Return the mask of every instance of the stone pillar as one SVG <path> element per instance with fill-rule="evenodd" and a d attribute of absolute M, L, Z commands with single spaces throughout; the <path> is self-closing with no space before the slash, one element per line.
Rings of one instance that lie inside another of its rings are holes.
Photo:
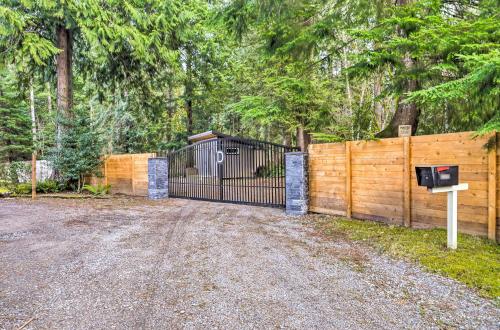
<path fill-rule="evenodd" d="M 290 152 L 285 154 L 286 196 L 286 214 L 291 215 L 306 215 L 308 211 L 308 156 L 306 152 Z"/>
<path fill-rule="evenodd" d="M 148 158 L 148 197 L 151 199 L 159 199 L 168 198 L 168 158 L 164 157 L 157 158 Z"/>

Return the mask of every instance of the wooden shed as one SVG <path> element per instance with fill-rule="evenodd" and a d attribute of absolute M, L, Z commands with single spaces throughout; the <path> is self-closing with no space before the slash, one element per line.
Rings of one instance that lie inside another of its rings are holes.
<path fill-rule="evenodd" d="M 192 152 L 193 163 L 191 173 L 201 176 L 208 177 L 218 177 L 220 168 L 216 163 L 224 161 L 224 178 L 249 177 L 254 177 L 262 171 L 268 161 L 270 161 L 268 154 L 262 144 L 256 143 L 252 140 L 230 136 L 216 131 L 211 130 L 191 136 L 187 139 L 191 142 L 190 149 Z M 225 143 L 217 143 L 223 139 L 225 139 Z"/>

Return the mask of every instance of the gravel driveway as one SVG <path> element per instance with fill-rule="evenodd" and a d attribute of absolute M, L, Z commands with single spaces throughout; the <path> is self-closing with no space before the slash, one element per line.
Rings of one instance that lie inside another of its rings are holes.
<path fill-rule="evenodd" d="M 314 328 L 318 329 L 417 328 L 472 328 L 499 329 L 500 312 L 492 303 L 452 280 L 426 273 L 413 265 L 378 255 L 367 247 L 341 239 L 328 241 L 315 234 L 307 218 L 290 218 L 277 209 L 173 199 L 155 202 L 139 198 L 114 198 L 107 200 L 74 200 L 44 199 L 37 201 L 8 199 L 0 200 L 0 328 L 12 329 L 26 324 L 26 328 L 91 329 L 114 328 L 124 329 L 133 328 Z"/>

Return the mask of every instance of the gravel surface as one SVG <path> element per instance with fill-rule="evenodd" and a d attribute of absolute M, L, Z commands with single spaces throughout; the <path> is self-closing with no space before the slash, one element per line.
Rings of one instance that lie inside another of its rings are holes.
<path fill-rule="evenodd" d="M 451 280 L 424 272 L 415 265 L 381 256 L 365 246 L 346 241 L 342 238 L 326 240 L 315 233 L 308 219 L 286 217 L 282 210 L 267 208 L 172 199 L 156 202 L 138 198 L 115 198 L 107 200 L 75 200 L 43 199 L 35 202 L 25 199 L 0 199 L 0 328 L 16 328 L 28 322 L 25 329 L 54 328 L 62 329 L 143 328 L 308 328 L 324 329 L 411 328 L 441 328 L 500 329 L 500 310 L 465 286 Z"/>

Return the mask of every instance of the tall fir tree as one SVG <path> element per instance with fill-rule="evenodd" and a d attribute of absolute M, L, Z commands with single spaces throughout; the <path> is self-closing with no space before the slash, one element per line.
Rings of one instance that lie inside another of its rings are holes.
<path fill-rule="evenodd" d="M 0 69 L 0 161 L 4 162 L 8 162 L 28 159 L 30 155 L 32 148 L 31 123 L 29 113 L 29 108 L 24 97 L 20 91 L 16 77 L 12 70 L 4 67 Z"/>

